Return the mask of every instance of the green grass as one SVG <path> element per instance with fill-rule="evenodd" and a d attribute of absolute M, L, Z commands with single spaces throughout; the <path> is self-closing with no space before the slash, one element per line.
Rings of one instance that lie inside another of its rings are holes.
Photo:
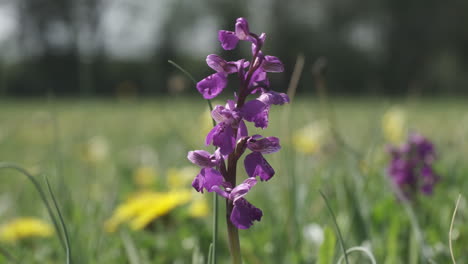
<path fill-rule="evenodd" d="M 325 193 L 334 212 L 347 248 L 368 245 L 379 263 L 427 263 L 421 253 L 421 246 L 415 238 L 415 232 L 403 204 L 397 201 L 385 174 L 385 168 L 388 158 L 384 150 L 385 143 L 381 134 L 381 116 L 389 108 L 397 103 L 407 111 L 410 130 L 422 133 L 435 143 L 439 157 L 436 168 L 442 178 L 432 197 L 421 196 L 412 207 L 435 263 L 451 263 L 448 236 L 452 213 L 459 193 L 464 195 L 454 224 L 453 249 L 458 263 L 468 263 L 468 255 L 464 247 L 468 242 L 468 228 L 464 225 L 467 214 L 465 201 L 468 188 L 468 107 L 463 100 L 449 99 L 390 100 L 373 98 L 361 99 L 338 98 L 331 100 L 338 131 L 348 147 L 358 151 L 357 156 L 329 137 L 325 151 L 315 155 L 306 155 L 296 152 L 291 144 L 292 133 L 311 122 L 328 118 L 326 112 L 313 97 L 302 97 L 289 106 L 272 107 L 269 129 L 256 132 L 268 136 L 279 136 L 283 149 L 266 157 L 277 173 L 271 181 L 259 183 L 247 196 L 250 202 L 264 211 L 263 219 L 248 230 L 240 230 L 242 252 L 245 263 L 315 263 L 320 254 L 330 256 L 329 252 L 319 254 L 319 245 L 304 236 L 304 229 L 313 222 L 332 231 L 334 226 L 319 190 Z M 197 98 L 166 97 L 152 100 L 125 101 L 101 100 L 77 101 L 73 100 L 41 101 L 4 100 L 0 105 L 0 161 L 17 162 L 36 175 L 46 175 L 49 179 L 69 230 L 74 263 L 104 264 L 111 263 L 191 263 L 194 253 L 206 257 L 211 239 L 211 216 L 201 219 L 190 219 L 185 212 L 188 207 L 182 207 L 155 221 L 150 230 L 134 231 L 123 229 L 121 233 L 105 233 L 103 224 L 117 205 L 136 189 L 132 181 L 132 172 L 144 160 L 156 166 L 160 176 L 158 186 L 163 189 L 166 169 L 190 166 L 185 156 L 189 150 L 211 148 L 204 146 L 203 135 L 207 130 L 200 117 L 207 110 L 206 102 Z M 50 222 L 47 213 L 32 185 L 24 178 L 13 172 L 5 170 L 0 172 L 0 224 L 18 216 L 37 216 Z M 65 255 L 58 239 L 54 237 L 26 241 L 14 244 L 0 243 L 0 247 L 24 263 L 65 263 Z M 90 163 L 83 158 L 83 150 L 90 139 L 97 137 L 108 145 L 108 154 L 103 160 Z M 227 245 L 223 203 L 221 200 L 218 251 L 219 263 L 228 263 L 229 255 Z M 351 263 L 370 263 L 364 256 L 354 251 L 349 258 Z M 340 244 L 323 248 L 334 248 L 334 263 L 342 255 Z M 1 253 L 0 263 L 9 263 Z M 240 164 L 240 178 L 246 177 Z"/>

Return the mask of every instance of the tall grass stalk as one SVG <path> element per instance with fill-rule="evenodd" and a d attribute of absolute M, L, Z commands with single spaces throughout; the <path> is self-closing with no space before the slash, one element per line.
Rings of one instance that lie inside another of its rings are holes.
<path fill-rule="evenodd" d="M 452 240 L 452 233 L 455 220 L 456 214 L 458 210 L 459 203 L 461 199 L 461 194 L 459 194 L 457 199 L 454 211 L 452 217 L 449 232 L 449 249 L 451 257 L 453 264 L 456 264 L 456 262 L 453 251 Z"/>
<path fill-rule="evenodd" d="M 55 198 L 55 196 L 52 190 L 49 182 L 46 176 L 45 179 L 47 186 L 48 191 L 50 196 L 51 196 L 54 206 L 59 217 L 60 222 L 62 230 L 62 233 L 65 239 L 66 252 L 67 260 L 67 264 L 71 264 L 71 259 L 72 259 L 70 246 L 70 241 L 67 228 L 60 209 L 59 208 L 58 204 Z"/>
<path fill-rule="evenodd" d="M 301 236 L 293 235 L 298 233 L 299 224 L 297 217 L 297 181 L 296 176 L 297 174 L 296 167 L 293 163 L 292 166 L 287 168 L 289 171 L 290 177 L 288 177 L 288 197 L 290 206 L 288 216 L 288 223 L 286 226 L 290 228 L 288 231 L 290 243 L 291 243 L 295 249 L 300 243 Z M 297 57 L 296 61 L 287 90 L 287 94 L 290 100 L 290 103 L 284 107 L 281 123 L 284 124 L 282 134 L 286 136 L 288 141 L 292 142 L 290 121 L 291 119 L 291 107 L 296 93 L 297 87 L 301 78 L 305 61 L 304 55 L 300 54 Z M 289 149 L 285 149 L 282 155 L 289 157 L 294 157 L 295 153 Z"/>
<path fill-rule="evenodd" d="M 349 264 L 349 262 L 346 248 L 341 232 L 334 213 L 331 207 L 327 198 L 324 193 L 320 190 L 319 191 L 332 218 L 333 222 L 335 226 L 336 232 L 338 236 L 341 247 L 343 251 L 344 257 L 346 264 Z"/>

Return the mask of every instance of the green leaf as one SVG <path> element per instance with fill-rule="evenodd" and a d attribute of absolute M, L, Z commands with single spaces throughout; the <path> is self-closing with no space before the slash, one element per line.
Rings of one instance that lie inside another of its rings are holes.
<path fill-rule="evenodd" d="M 391 218 L 391 221 L 390 226 L 387 237 L 388 236 L 386 244 L 387 244 L 387 255 L 385 260 L 385 264 L 387 264 L 398 263 L 399 247 L 400 224 L 400 218 L 395 216 Z"/>
<path fill-rule="evenodd" d="M 336 241 L 336 237 L 334 231 L 329 227 L 325 227 L 324 232 L 324 240 L 322 244 L 319 249 L 318 264 L 328 264 L 333 263 L 334 255 L 335 255 Z"/>

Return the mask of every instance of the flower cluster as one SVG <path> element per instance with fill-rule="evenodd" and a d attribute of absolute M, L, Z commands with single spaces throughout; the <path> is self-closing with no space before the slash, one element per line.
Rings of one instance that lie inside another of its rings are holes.
<path fill-rule="evenodd" d="M 439 176 L 433 170 L 432 165 L 436 157 L 433 144 L 426 138 L 419 134 L 411 134 L 407 142 L 400 147 L 389 147 L 389 153 L 393 156 L 387 172 L 394 182 L 403 192 L 408 197 L 419 189 L 426 195 L 432 194 L 433 188 L 435 184 L 439 180 Z"/>
<path fill-rule="evenodd" d="M 231 74 L 236 74 L 240 82 L 240 90 L 234 94 L 235 100 L 228 100 L 225 106 L 217 105 L 210 114 L 217 124 L 206 136 L 206 145 L 212 144 L 216 149 L 213 154 L 203 150 L 189 151 L 188 160 L 202 168 L 191 185 L 198 191 L 203 193 L 203 191 L 214 192 L 227 199 L 231 222 L 238 228 L 243 229 L 249 228 L 255 220 L 260 221 L 262 216 L 262 211 L 248 202 L 244 197 L 257 182 L 257 176 L 262 181 L 268 181 L 276 173 L 262 155 L 277 152 L 280 148 L 279 139 L 275 137 L 264 137 L 260 135 L 253 135 L 249 136 L 245 122 L 252 122 L 255 126 L 263 129 L 268 126 L 268 118 L 271 105 L 280 105 L 290 102 L 287 94 L 275 92 L 269 89 L 269 81 L 267 77 L 267 72 L 283 72 L 283 65 L 277 57 L 264 55 L 261 50 L 266 37 L 265 33 L 257 35 L 249 31 L 248 23 L 245 18 L 238 18 L 235 25 L 235 31 L 219 31 L 218 38 L 224 50 L 231 50 L 235 48 L 240 40 L 250 42 L 253 56 L 250 62 L 243 59 L 236 61 L 227 61 L 214 54 L 208 55 L 206 60 L 209 67 L 217 72 L 198 82 L 197 89 L 205 99 L 211 99 L 217 96 L 226 88 L 228 81 L 227 77 Z M 239 159 L 247 149 L 252 152 L 245 157 L 244 165 L 248 178 L 236 187 L 236 166 Z M 258 94 L 257 98 L 247 101 L 247 97 L 253 94 Z"/>

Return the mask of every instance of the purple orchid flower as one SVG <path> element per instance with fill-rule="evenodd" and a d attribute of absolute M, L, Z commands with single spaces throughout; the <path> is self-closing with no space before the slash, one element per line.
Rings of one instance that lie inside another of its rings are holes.
<path fill-rule="evenodd" d="M 433 144 L 426 138 L 419 134 L 411 134 L 406 143 L 399 147 L 389 147 L 388 152 L 393 156 L 389 166 L 387 169 L 388 174 L 394 182 L 403 192 L 408 198 L 414 194 L 417 189 L 420 189 L 423 194 L 428 195 L 432 194 L 434 185 L 437 183 L 440 178 L 433 170 L 432 165 L 436 157 Z"/>
<path fill-rule="evenodd" d="M 251 204 L 244 197 L 257 183 L 257 175 L 261 181 L 269 181 L 276 172 L 262 155 L 280 151 L 279 138 L 256 135 L 249 136 L 246 122 L 250 122 L 263 129 L 267 128 L 270 109 L 272 105 L 282 105 L 289 102 L 288 95 L 270 90 L 270 84 L 267 73 L 276 73 L 284 71 L 284 66 L 278 57 L 263 54 L 262 50 L 266 37 L 265 33 L 258 35 L 250 31 L 248 22 L 244 17 L 236 20 L 234 31 L 220 30 L 217 35 L 223 49 L 231 50 L 237 47 L 239 41 L 246 41 L 251 43 L 253 57 L 249 60 L 243 59 L 235 61 L 227 61 L 215 54 L 208 55 L 206 59 L 207 65 L 216 72 L 197 83 L 197 89 L 205 99 L 211 99 L 217 96 L 226 88 L 228 80 L 226 76 L 236 73 L 240 84 L 240 89 L 235 94 L 235 100 L 228 100 L 225 106 L 219 105 L 215 106 L 211 113 L 212 118 L 216 121 L 216 125 L 206 136 L 205 143 L 217 147 L 214 154 L 201 150 L 190 151 L 187 156 L 190 161 L 202 169 L 192 182 L 192 186 L 199 192 L 215 192 L 227 200 L 229 211 L 229 223 L 240 229 L 246 229 L 252 226 L 255 221 L 260 221 L 262 217 L 262 211 Z M 252 152 L 244 158 L 244 165 L 248 178 L 235 187 L 236 178 L 234 169 L 238 161 L 247 149 Z M 247 96 L 257 96 L 257 99 L 247 100 Z"/>
<path fill-rule="evenodd" d="M 195 178 L 192 183 L 192 186 L 199 192 L 203 193 L 203 189 L 207 190 L 208 192 L 212 192 L 213 187 L 216 186 L 222 185 L 224 181 L 224 179 L 220 172 L 214 169 L 210 168 L 203 168 L 200 172 Z"/>
<path fill-rule="evenodd" d="M 232 201 L 234 206 L 230 216 L 231 221 L 237 228 L 242 229 L 247 229 L 253 225 L 253 221 L 260 221 L 263 215 L 262 211 L 254 206 L 250 203 L 244 198 L 243 198 L 258 181 L 254 178 L 248 178 L 242 183 L 235 187 L 234 189 L 226 188 L 223 190 L 218 186 L 214 186 L 212 189 L 217 192 L 221 196 Z"/>
<path fill-rule="evenodd" d="M 242 60 L 234 62 L 228 62 L 223 59 L 217 55 L 211 54 L 207 56 L 206 61 L 209 67 L 210 67 L 217 72 L 205 78 L 196 84 L 197 90 L 202 94 L 205 99 L 212 99 L 220 94 L 224 90 L 227 85 L 227 75 L 238 72 L 239 68 L 243 68 L 248 67 L 249 63 Z"/>
<path fill-rule="evenodd" d="M 268 120 L 269 112 L 271 105 L 282 105 L 289 102 L 289 98 L 286 94 L 282 93 L 278 93 L 273 91 L 269 91 L 261 94 L 257 99 L 249 101 L 244 105 L 240 111 L 242 116 L 246 121 L 253 122 L 255 126 L 263 129 L 268 126 Z"/>
<path fill-rule="evenodd" d="M 212 168 L 216 166 L 218 166 L 221 161 L 221 155 L 219 149 L 217 149 L 214 154 L 210 154 L 210 153 L 204 150 L 197 150 L 188 152 L 188 154 L 187 158 L 194 164 L 200 166 L 198 167 L 207 168 Z"/>

